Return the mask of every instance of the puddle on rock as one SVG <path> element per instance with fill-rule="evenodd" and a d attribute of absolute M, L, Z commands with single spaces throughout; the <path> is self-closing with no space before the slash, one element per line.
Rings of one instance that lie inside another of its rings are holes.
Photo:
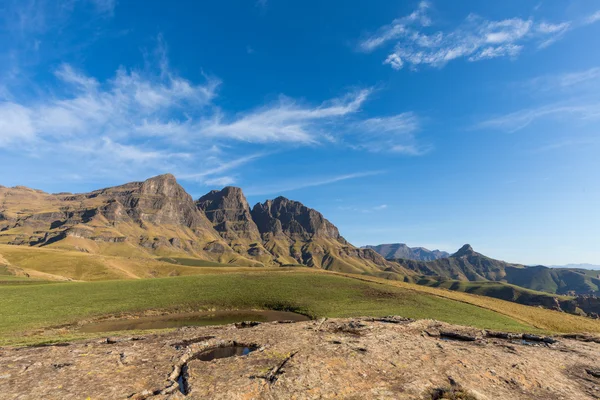
<path fill-rule="evenodd" d="M 237 311 L 227 311 L 205 312 L 166 315 L 124 319 L 110 320 L 87 324 L 82 326 L 79 331 L 88 333 L 109 332 L 114 331 L 154 329 L 173 328 L 189 326 L 198 326 L 221 325 L 250 321 L 269 322 L 286 320 L 290 320 L 295 322 L 302 321 L 307 321 L 311 319 L 304 315 L 292 312 L 265 310 L 267 311 L 239 310 Z"/>
<path fill-rule="evenodd" d="M 258 349 L 260 347 L 253 345 L 244 345 L 236 344 L 230 346 L 214 348 L 206 350 L 196 355 L 192 359 L 203 361 L 211 361 L 217 359 L 232 357 L 237 356 L 245 356 Z"/>

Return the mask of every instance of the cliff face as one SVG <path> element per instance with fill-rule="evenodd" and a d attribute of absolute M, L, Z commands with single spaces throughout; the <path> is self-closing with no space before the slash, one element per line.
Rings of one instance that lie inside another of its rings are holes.
<path fill-rule="evenodd" d="M 335 240 L 345 243 L 345 240 L 340 236 L 338 228 L 326 219 L 316 210 L 306 207 L 302 203 L 288 199 L 284 197 L 277 197 L 276 199 L 256 204 L 252 210 L 252 216 L 257 225 L 260 232 L 265 238 L 276 237 L 284 235 L 291 238 L 297 238 L 303 240 L 308 240 L 312 238 L 323 238 Z"/>
<path fill-rule="evenodd" d="M 372 249 L 360 249 L 347 242 L 340 234 L 338 228 L 329 221 L 319 212 L 306 206 L 299 202 L 282 197 L 256 204 L 252 209 L 252 217 L 256 224 L 261 235 L 264 245 L 274 256 L 275 261 L 280 264 L 301 264 L 309 266 L 344 272 L 382 274 L 392 265 Z M 392 272 L 404 275 L 408 272 L 401 267 Z"/>
<path fill-rule="evenodd" d="M 259 231 L 252 217 L 248 203 L 241 189 L 234 187 L 226 187 L 221 190 L 214 190 L 203 196 L 196 203 L 198 208 L 203 211 L 207 218 L 212 222 L 213 226 L 222 236 L 231 240 L 239 238 L 245 239 L 256 242 L 261 240 Z"/>
<path fill-rule="evenodd" d="M 198 210 L 192 198 L 177 182 L 173 175 L 168 174 L 151 178 L 143 182 L 135 182 L 82 194 L 49 194 L 25 188 L 2 189 L 0 193 L 3 214 L 8 215 L 0 233 L 0 243 L 37 246 L 48 246 L 97 253 L 136 255 L 190 255 L 229 263 L 231 250 L 225 245 L 204 214 Z"/>

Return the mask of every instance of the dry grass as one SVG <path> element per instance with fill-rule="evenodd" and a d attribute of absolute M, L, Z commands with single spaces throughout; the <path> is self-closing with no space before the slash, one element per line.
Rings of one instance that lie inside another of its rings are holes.
<path fill-rule="evenodd" d="M 492 310 L 510 317 L 516 320 L 530 325 L 545 331 L 557 333 L 568 333 L 577 332 L 600 333 L 600 321 L 588 318 L 541 308 L 522 305 L 515 303 L 478 295 L 452 291 L 446 289 L 436 288 L 366 276 L 359 276 L 348 274 L 341 274 L 347 277 L 399 287 L 454 300 Z"/>

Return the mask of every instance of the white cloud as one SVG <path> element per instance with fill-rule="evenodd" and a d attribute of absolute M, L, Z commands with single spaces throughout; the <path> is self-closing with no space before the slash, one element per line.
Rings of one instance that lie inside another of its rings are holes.
<path fill-rule="evenodd" d="M 421 1 L 417 9 L 407 16 L 395 19 L 392 23 L 381 27 L 376 34 L 366 38 L 359 43 L 359 47 L 362 51 L 369 52 L 374 50 L 382 46 L 389 41 L 402 37 L 408 32 L 407 27 L 412 25 L 423 26 L 428 26 L 431 24 L 431 20 L 427 17 L 426 12 L 430 5 L 427 1 Z"/>
<path fill-rule="evenodd" d="M 178 178 L 185 180 L 206 181 L 206 177 L 220 174 L 236 168 L 240 167 L 260 158 L 265 156 L 265 153 L 257 153 L 228 161 L 224 162 L 218 161 L 216 165 L 198 172 L 194 172 L 185 174 L 179 174 Z"/>
<path fill-rule="evenodd" d="M 208 76 L 203 83 L 192 82 L 173 72 L 169 65 L 164 42 L 160 36 L 158 49 L 152 54 L 158 61 L 153 65 L 148 62 L 144 70 L 135 70 L 119 67 L 112 78 L 100 80 L 69 64 L 61 64 L 54 71 L 54 80 L 41 87 L 30 84 L 16 96 L 0 97 L 0 154 L 44 161 L 51 164 L 56 176 L 74 176 L 73 171 L 85 179 L 92 177 L 119 177 L 124 169 L 134 176 L 144 176 L 154 173 L 173 172 L 181 179 L 206 184 L 231 184 L 236 178 L 238 169 L 274 151 L 266 145 L 291 146 L 323 145 L 352 147 L 372 151 L 390 151 L 410 155 L 419 154 L 415 126 L 419 124 L 416 115 L 408 113 L 387 117 L 365 119 L 361 109 L 372 93 L 372 89 L 358 89 L 318 104 L 303 102 L 282 96 L 276 103 L 233 115 L 215 105 L 220 80 Z M 303 187 L 319 185 L 363 176 L 357 173 L 299 184 Z"/>
<path fill-rule="evenodd" d="M 228 176 L 219 176 L 221 177 L 217 177 L 205 180 L 203 184 L 208 185 L 223 186 L 221 187 L 228 186 L 233 184 L 237 181 L 234 177 Z"/>
<path fill-rule="evenodd" d="M 586 18 L 584 22 L 586 24 L 592 24 L 596 22 L 600 21 L 600 10 L 597 11 Z"/>
<path fill-rule="evenodd" d="M 295 179 L 290 182 L 280 182 L 276 184 L 258 187 L 249 187 L 245 192 L 249 195 L 264 195 L 273 194 L 297 190 L 309 187 L 313 187 L 327 185 L 342 181 L 378 175 L 384 173 L 384 171 L 367 171 L 322 178 L 318 177 L 308 180 Z"/>
<path fill-rule="evenodd" d="M 390 24 L 382 27 L 374 34 L 360 41 L 357 48 L 364 52 L 371 52 L 391 42 L 395 43 L 393 51 L 385 58 L 384 63 L 397 70 L 401 69 L 408 65 L 413 68 L 423 65 L 441 67 L 453 60 L 464 58 L 471 62 L 504 57 L 515 58 L 528 46 L 532 44 L 540 48 L 546 47 L 558 40 L 571 29 L 582 24 L 569 21 L 554 23 L 544 21 L 538 22 L 532 19 L 512 18 L 496 21 L 483 18 L 474 14 L 469 14 L 462 23 L 453 29 L 445 31 L 431 31 L 432 20 L 426 15 L 431 4 L 421 3 L 417 9 L 408 16 L 396 19 Z M 596 22 L 593 15 L 587 19 L 588 23 Z"/>
<path fill-rule="evenodd" d="M 582 139 L 570 139 L 552 143 L 541 146 L 533 150 L 533 153 L 538 153 L 567 148 L 570 147 L 589 147 L 590 145 L 594 145 L 598 143 L 598 141 L 590 138 L 584 138 Z"/>
<path fill-rule="evenodd" d="M 502 130 L 513 133 L 528 126 L 535 121 L 544 118 L 548 118 L 561 119 L 567 117 L 572 119 L 585 120 L 596 119 L 600 118 L 600 103 L 579 105 L 571 104 L 557 104 L 522 110 L 486 120 L 477 125 L 478 128 L 490 128 Z"/>
<path fill-rule="evenodd" d="M 586 70 L 549 75 L 542 76 L 534 78 L 525 83 L 524 87 L 530 90 L 537 91 L 545 91 L 543 92 L 559 89 L 565 90 L 572 88 L 588 88 L 594 83 L 600 83 L 600 67 L 594 67 Z M 582 87 L 585 83 L 586 87 Z"/>
<path fill-rule="evenodd" d="M 8 102 L 0 103 L 0 148 L 11 145 L 27 144 L 29 142 L 34 138 L 35 130 L 32 120 L 31 111 L 21 105 Z"/>
<path fill-rule="evenodd" d="M 213 137 L 228 138 L 255 143 L 278 142 L 294 142 L 308 144 L 318 142 L 321 134 L 321 124 L 358 112 L 361 106 L 368 97 L 371 91 L 367 88 L 350 94 L 339 99 L 335 99 L 315 107 L 301 106 L 291 99 L 283 98 L 277 104 L 255 111 L 229 122 L 224 122 L 222 116 L 218 115 L 209 123 L 201 128 L 201 132 L 205 135 Z"/>
<path fill-rule="evenodd" d="M 164 121 L 166 115 L 189 109 L 196 110 L 207 104 L 214 98 L 219 82 L 215 80 L 209 80 L 203 85 L 195 85 L 182 78 L 170 75 L 164 79 L 157 79 L 153 77 L 142 77 L 138 72 L 121 69 L 117 72 L 116 77 L 102 87 L 95 79 L 75 71 L 70 65 L 62 65 L 55 73 L 58 79 L 66 84 L 60 89 L 67 93 L 61 98 L 50 95 L 48 97 L 34 100 L 17 108 L 9 103 L 0 103 L 5 111 L 12 110 L 13 116 L 16 110 L 29 121 L 27 136 L 48 139 L 69 136 L 76 136 L 80 138 L 100 135 L 119 138 L 125 132 L 135 132 L 141 135 L 147 134 L 151 136 L 159 131 L 165 134 L 185 134 L 190 132 L 183 129 L 185 122 L 170 120 Z M 0 120 L 4 124 L 12 123 L 9 114 Z"/>
<path fill-rule="evenodd" d="M 341 206 L 337 208 L 344 211 L 348 211 L 364 213 L 370 213 L 380 211 L 382 211 L 388 208 L 388 204 L 382 204 L 375 206 L 371 207 L 367 207 L 345 206 Z"/>
<path fill-rule="evenodd" d="M 416 137 L 416 133 L 421 129 L 421 120 L 417 115 L 411 112 L 407 112 L 392 116 L 371 118 L 365 120 L 358 123 L 356 127 L 356 134 L 350 136 L 354 147 L 376 152 L 388 152 L 412 156 L 422 155 L 430 151 L 432 147 L 419 144 Z"/>

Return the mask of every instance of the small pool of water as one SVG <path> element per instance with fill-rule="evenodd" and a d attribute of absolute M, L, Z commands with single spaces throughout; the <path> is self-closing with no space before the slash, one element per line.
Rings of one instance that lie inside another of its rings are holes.
<path fill-rule="evenodd" d="M 246 321 L 255 321 L 266 322 L 290 320 L 295 322 L 302 321 L 307 321 L 311 319 L 304 315 L 292 312 L 267 310 L 263 311 L 243 310 L 239 311 L 226 311 L 202 312 L 133 318 L 101 321 L 84 325 L 78 330 L 82 332 L 91 333 L 131 330 L 138 330 L 172 328 L 191 326 L 199 326 L 222 325 Z"/>
<path fill-rule="evenodd" d="M 232 345 L 231 346 L 221 347 L 210 349 L 200 353 L 192 359 L 203 361 L 211 361 L 217 359 L 232 357 L 237 356 L 245 356 L 258 349 L 258 346 Z"/>

